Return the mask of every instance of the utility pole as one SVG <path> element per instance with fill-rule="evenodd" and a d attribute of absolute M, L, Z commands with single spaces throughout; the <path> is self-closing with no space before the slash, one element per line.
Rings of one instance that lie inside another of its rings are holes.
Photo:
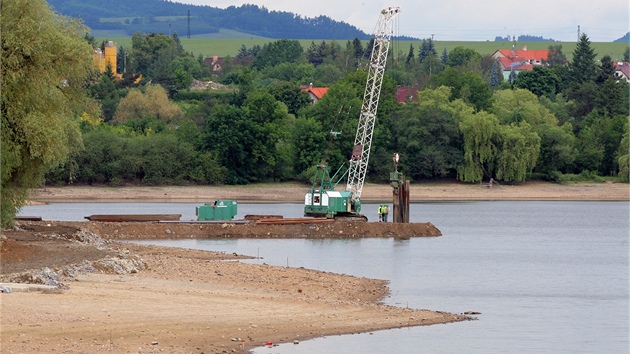
<path fill-rule="evenodd" d="M 190 10 L 188 10 L 188 20 L 187 24 L 188 26 L 187 31 L 188 29 L 187 34 L 187 38 L 190 39 Z"/>
<path fill-rule="evenodd" d="M 577 40 L 579 43 L 581 35 L 580 32 L 580 25 L 578 25 L 577 32 Z"/>

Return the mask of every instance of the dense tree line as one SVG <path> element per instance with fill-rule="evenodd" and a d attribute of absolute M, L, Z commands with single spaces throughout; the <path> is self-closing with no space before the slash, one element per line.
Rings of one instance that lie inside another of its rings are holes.
<path fill-rule="evenodd" d="M 94 73 L 90 49 L 97 45 L 77 23 L 58 17 L 40 0 L 30 0 L 29 12 L 9 0 L 3 11 L 21 13 L 6 19 L 25 21 L 19 25 L 2 20 L 2 207 L 3 221 L 18 209 L 29 188 L 45 183 L 117 184 L 240 184 L 265 181 L 309 181 L 317 164 L 327 164 L 333 171 L 349 161 L 366 81 L 371 42 L 364 49 L 359 38 L 348 42 L 322 41 L 303 49 L 297 40 L 282 39 L 257 48 L 243 48 L 235 58 L 226 58 L 218 75 L 202 59 L 184 51 L 176 35 L 134 34 L 131 48 L 125 48 L 128 72 L 120 81 L 110 71 Z M 402 157 L 398 168 L 413 180 L 447 178 L 470 182 L 489 180 L 516 182 L 539 177 L 554 180 L 613 178 L 628 181 L 628 154 L 629 84 L 614 77 L 614 59 L 605 56 L 598 61 L 585 33 L 574 51 L 572 62 L 564 61 L 561 46 L 552 46 L 555 60 L 506 82 L 495 61 L 463 46 L 439 53 L 438 43 L 425 39 L 405 52 L 390 53 L 379 104 L 368 175 L 369 181 L 387 181 L 393 166 L 390 158 L 395 151 Z M 327 94 L 313 105 L 302 86 L 328 86 Z M 197 92 L 188 90 L 193 79 L 221 82 L 224 86 Z M 398 86 L 418 88 L 418 93 L 401 104 L 394 98 Z M 46 56 L 29 57 L 27 48 L 35 48 Z M 47 36 L 35 35 L 44 26 Z"/>
<path fill-rule="evenodd" d="M 366 78 L 365 66 L 370 52 L 358 39 L 344 43 L 322 41 L 304 49 L 297 41 L 286 39 L 275 41 L 261 47 L 241 48 L 236 58 L 226 58 L 225 70 L 217 77 L 228 89 L 220 93 L 201 92 L 194 95 L 185 89 L 192 79 L 213 78 L 203 60 L 185 53 L 176 36 L 135 34 L 130 52 L 131 66 L 152 84 L 133 88 L 114 83 L 106 72 L 90 87 L 101 102 L 104 122 L 91 127 L 88 135 L 98 146 L 86 141 L 86 149 L 48 175 L 49 182 L 109 183 L 220 183 L 239 184 L 264 181 L 308 180 L 315 165 L 323 163 L 335 168 L 345 163 L 351 151 Z M 520 74 L 512 83 L 504 82 L 495 61 L 467 48 L 459 47 L 440 55 L 432 39 L 421 40 L 416 53 L 412 45 L 406 54 L 398 53 L 389 60 L 380 105 L 368 178 L 374 181 L 386 181 L 391 165 L 389 158 L 394 151 L 402 157 L 400 167 L 413 180 L 447 178 L 471 182 L 493 179 L 506 182 L 538 177 L 554 180 L 618 175 L 627 180 L 622 140 L 627 134 L 628 108 L 628 84 L 615 80 L 613 62 L 607 55 L 597 62 L 586 33 L 580 40 L 570 63 L 566 62 L 561 45 L 550 46 L 551 55 L 547 64 Z M 402 105 L 395 101 L 397 86 L 413 86 L 421 88 L 418 96 Z M 329 87 L 328 93 L 313 106 L 300 86 L 311 85 Z M 151 168 L 147 151 L 162 156 L 162 169 Z M 112 154 L 103 154 L 104 144 L 112 144 Z M 128 151 L 126 156 L 111 157 L 114 151 Z M 91 166 L 88 174 L 81 170 L 87 165 Z M 174 141 L 181 142 L 177 149 L 173 148 Z M 120 145 L 134 147 L 120 150 Z"/>
<path fill-rule="evenodd" d="M 90 51 L 100 44 L 85 35 L 80 24 L 58 17 L 40 0 L 15 0 L 7 4 L 5 11 L 23 11 L 22 16 L 9 16 L 3 21 L 2 100 L 2 221 L 16 211 L 29 188 L 46 183 L 117 184 L 241 184 L 266 181 L 309 181 L 317 164 L 327 164 L 333 172 L 349 160 L 365 87 L 371 42 L 364 48 L 359 40 L 313 42 L 303 49 L 297 40 L 282 39 L 257 48 L 243 48 L 235 58 L 224 58 L 222 70 L 215 74 L 203 59 L 186 52 L 176 35 L 134 34 L 131 48 L 124 48 L 126 73 L 119 80 L 110 71 L 95 73 Z M 614 59 L 604 55 L 598 62 L 585 33 L 576 47 L 572 61 L 566 62 L 560 45 L 550 46 L 552 54 L 546 64 L 505 81 L 495 60 L 463 46 L 439 53 L 439 44 L 426 38 L 405 52 L 390 53 L 379 104 L 368 175 L 369 181 L 387 181 L 393 166 L 390 158 L 395 151 L 402 157 L 398 168 L 413 180 L 445 178 L 476 182 L 492 179 L 504 182 L 517 182 L 536 177 L 552 180 L 615 178 L 628 181 L 628 154 L 629 84 L 614 77 Z M 302 88 L 312 85 L 328 87 L 327 93 L 314 105 Z M 222 87 L 199 91 L 189 90 L 192 80 L 211 80 L 222 83 Z M 418 88 L 418 92 L 401 104 L 396 100 L 396 88 L 401 86 Z M 47 36 L 32 36 L 29 31 L 28 18 L 43 18 L 36 22 L 46 27 Z M 32 57 L 24 49 L 24 36 L 41 39 L 30 44 L 45 56 Z"/>

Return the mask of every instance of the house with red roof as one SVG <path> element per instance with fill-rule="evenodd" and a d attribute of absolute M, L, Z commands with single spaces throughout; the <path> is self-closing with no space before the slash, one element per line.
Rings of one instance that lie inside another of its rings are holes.
<path fill-rule="evenodd" d="M 503 74 L 504 80 L 508 80 L 510 75 L 511 71 L 515 71 L 518 76 L 518 72 L 527 71 L 532 71 L 534 66 L 542 65 L 547 61 L 549 50 L 528 50 L 526 46 L 523 46 L 521 50 L 511 49 L 499 49 L 491 56 L 498 61 Z"/>
<path fill-rule="evenodd" d="M 207 65 L 211 66 L 213 74 L 217 74 L 221 71 L 223 66 L 224 58 L 223 58 L 216 55 L 211 58 L 205 58 L 204 61 Z"/>
<path fill-rule="evenodd" d="M 329 89 L 326 87 L 313 87 L 312 84 L 311 85 L 302 87 L 302 91 L 307 93 L 310 97 L 312 101 L 313 104 L 317 103 L 326 93 Z"/>
<path fill-rule="evenodd" d="M 396 98 L 397 102 L 401 103 L 405 103 L 409 101 L 414 101 L 416 98 L 420 89 L 417 87 L 398 87 L 396 93 Z"/>
<path fill-rule="evenodd" d="M 614 72 L 615 77 L 619 80 L 625 80 L 626 82 L 630 82 L 630 63 L 626 62 L 618 62 L 616 63 L 615 64 L 615 74 Z"/>

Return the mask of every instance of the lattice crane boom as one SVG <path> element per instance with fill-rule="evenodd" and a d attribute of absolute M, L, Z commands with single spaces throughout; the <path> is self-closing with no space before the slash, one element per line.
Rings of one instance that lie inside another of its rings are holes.
<path fill-rule="evenodd" d="M 368 166 L 372 139 L 380 95 L 389 47 L 394 28 L 393 23 L 400 10 L 399 7 L 389 7 L 382 10 L 374 32 L 374 45 L 369 63 L 368 74 L 362 106 L 351 159 L 348 174 L 346 190 L 352 193 L 352 199 L 356 200 L 360 199 Z"/>

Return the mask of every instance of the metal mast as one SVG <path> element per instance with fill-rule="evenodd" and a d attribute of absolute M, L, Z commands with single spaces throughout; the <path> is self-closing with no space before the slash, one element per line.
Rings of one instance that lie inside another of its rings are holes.
<path fill-rule="evenodd" d="M 389 47 L 391 38 L 393 34 L 393 21 L 400 11 L 399 7 L 389 7 L 382 10 L 374 32 L 374 44 L 369 65 L 368 76 L 357 130 L 352 155 L 350 162 L 347 185 L 346 190 L 352 193 L 352 200 L 360 199 L 367 170 L 378 104 Z"/>

